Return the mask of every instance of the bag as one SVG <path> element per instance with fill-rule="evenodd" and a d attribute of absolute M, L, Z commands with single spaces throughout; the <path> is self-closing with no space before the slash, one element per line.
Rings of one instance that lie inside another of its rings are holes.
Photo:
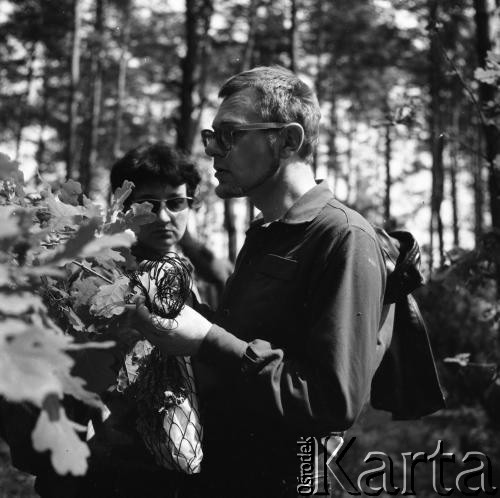
<path fill-rule="evenodd" d="M 203 454 L 201 444 L 203 436 L 203 431 L 200 420 L 194 376 L 190 357 L 165 356 L 157 347 L 145 358 L 139 369 L 137 377 L 131 387 L 137 406 L 138 413 L 136 427 L 146 446 L 154 457 L 157 464 L 168 469 L 190 474 L 199 473 Z"/>
<path fill-rule="evenodd" d="M 374 408 L 392 412 L 393 419 L 398 420 L 416 419 L 434 412 L 445 407 L 444 396 L 440 384 L 425 323 L 416 302 L 411 293 L 423 283 L 423 278 L 420 272 L 420 251 L 417 243 L 409 232 L 399 231 L 388 233 L 377 227 L 376 232 L 386 262 L 387 272 L 387 280 L 384 298 L 384 305 L 395 305 L 394 323 L 391 343 L 384 355 L 380 365 L 373 378 L 371 392 L 371 403 Z"/>

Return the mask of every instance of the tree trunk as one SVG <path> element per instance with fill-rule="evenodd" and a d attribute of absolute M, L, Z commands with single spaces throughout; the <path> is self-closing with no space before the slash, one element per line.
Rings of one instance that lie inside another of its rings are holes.
<path fill-rule="evenodd" d="M 495 164 L 495 158 L 500 152 L 500 130 L 487 118 L 492 118 L 486 108 L 488 102 L 494 101 L 496 90 L 494 86 L 480 83 L 479 88 L 479 97 L 483 110 L 485 110 L 486 118 L 483 122 L 483 131 L 485 148 L 488 165 L 488 182 L 490 202 L 490 209 L 493 228 L 500 229 L 500 164 Z M 491 50 L 490 27 L 488 7 L 488 0 L 474 0 L 476 32 L 476 46 L 479 64 L 484 69 L 488 50 Z"/>
<path fill-rule="evenodd" d="M 44 135 L 49 115 L 48 111 L 49 107 L 49 85 L 48 62 L 46 61 L 43 71 L 42 92 L 42 109 L 40 119 L 40 128 L 37 149 L 35 157 L 39 171 L 42 172 L 43 170 L 45 147 L 45 142 Z"/>
<path fill-rule="evenodd" d="M 247 18 L 248 20 L 248 33 L 247 42 L 244 48 L 240 70 L 245 71 L 251 68 L 252 63 L 254 56 L 255 39 L 256 35 L 257 21 L 257 10 L 260 4 L 260 0 L 250 0 L 249 9 Z M 253 204 L 249 198 L 247 198 L 247 216 L 248 226 L 254 218 L 255 209 Z"/>
<path fill-rule="evenodd" d="M 66 150 L 66 178 L 69 179 L 73 177 L 73 166 L 77 164 L 76 155 L 77 127 L 79 96 L 80 68 L 81 38 L 81 0 L 73 0 L 74 18 L 70 78 L 68 109 L 68 132 Z"/>
<path fill-rule="evenodd" d="M 336 141 L 337 133 L 337 109 L 335 89 L 333 81 L 331 85 L 330 110 L 330 121 L 328 129 L 328 171 L 333 180 L 333 193 L 336 198 L 338 174 L 338 153 Z"/>
<path fill-rule="evenodd" d="M 250 69 L 253 61 L 254 55 L 255 40 L 257 28 L 257 10 L 260 4 L 260 0 L 251 0 L 249 5 L 248 16 L 247 15 L 248 23 L 248 31 L 247 42 L 244 48 L 240 70 L 243 71 Z"/>
<path fill-rule="evenodd" d="M 26 93 L 21 99 L 19 110 L 20 111 L 18 129 L 16 135 L 16 140 L 15 159 L 18 160 L 22 138 L 23 130 L 26 124 L 26 120 L 27 108 L 29 104 L 29 98 L 31 91 L 33 82 L 34 66 L 36 47 L 36 42 L 33 42 L 28 49 L 27 66 L 27 77 L 26 75 L 27 82 Z"/>
<path fill-rule="evenodd" d="M 392 148 L 392 123 L 388 122 L 385 126 L 385 146 L 384 150 L 385 176 L 385 185 L 384 208 L 384 212 L 385 226 L 389 228 L 392 223 L 391 216 L 391 193 L 392 179 L 391 170 Z"/>
<path fill-rule="evenodd" d="M 181 63 L 182 75 L 180 102 L 180 114 L 177 129 L 177 147 L 183 151 L 190 152 L 192 144 L 192 113 L 194 108 L 193 101 L 193 92 L 195 84 L 195 73 L 197 58 L 197 46 L 198 42 L 197 27 L 196 0 L 185 0 L 186 10 L 185 21 L 186 53 Z"/>
<path fill-rule="evenodd" d="M 480 127 L 478 125 L 477 132 L 477 143 L 475 148 L 477 152 L 472 155 L 473 173 L 474 208 L 474 231 L 476 248 L 478 246 L 483 235 L 483 228 L 484 193 L 483 166 L 483 160 L 481 152 L 482 148 L 482 135 Z"/>
<path fill-rule="evenodd" d="M 436 212 L 437 227 L 439 247 L 440 266 L 443 267 L 445 263 L 444 238 L 444 234 L 443 223 L 441 213 L 441 207 L 444 195 L 444 176 L 443 155 L 445 140 L 444 134 L 440 134 L 438 138 L 437 151 L 436 164 L 439 174 L 439 178 L 437 184 L 437 189 L 438 195 L 437 195 L 435 212 Z"/>
<path fill-rule="evenodd" d="M 83 192 L 89 194 L 91 190 L 93 175 L 97 165 L 99 128 L 101 112 L 102 88 L 102 70 L 103 48 L 103 37 L 105 10 L 105 0 L 96 0 L 96 10 L 94 32 L 94 41 L 92 49 L 90 74 L 91 78 L 90 85 L 91 90 L 90 109 L 90 115 L 87 122 L 85 141 L 83 152 L 80 164 L 80 180 Z"/>
<path fill-rule="evenodd" d="M 209 46 L 208 31 L 213 10 L 213 0 L 186 0 L 185 28 L 186 44 L 186 56 L 181 60 L 182 77 L 180 99 L 180 113 L 177 125 L 177 147 L 190 154 L 193 144 L 196 125 L 196 120 L 192 116 L 195 109 L 193 93 L 197 83 L 196 78 L 197 69 L 200 57 L 208 57 L 207 51 Z M 200 100 L 199 106 L 203 106 L 205 102 L 205 89 L 199 90 Z M 200 69 L 199 86 L 203 80 L 203 66 Z"/>
<path fill-rule="evenodd" d="M 322 62 L 322 57 L 324 53 L 324 47 L 325 41 L 324 37 L 325 31 L 322 24 L 323 14 L 323 0 L 317 0 L 316 6 L 315 6 L 318 19 L 319 27 L 317 35 L 317 40 L 315 57 L 316 67 L 316 74 L 314 82 L 316 95 L 320 106 L 320 108 L 323 102 L 324 70 Z M 319 149 L 320 136 L 319 135 L 317 144 L 314 150 L 312 165 L 315 178 L 317 174 L 318 162 L 318 147 Z"/>
<path fill-rule="evenodd" d="M 290 28 L 288 33 L 289 37 L 289 48 L 290 70 L 294 72 L 297 70 L 297 48 L 298 44 L 297 29 L 297 0 L 290 0 Z"/>
<path fill-rule="evenodd" d="M 441 213 L 441 205 L 443 200 L 444 176 L 442 156 L 444 143 L 444 137 L 441 133 L 440 94 L 441 80 L 440 57 L 438 41 L 435 33 L 435 29 L 437 20 L 437 0 L 429 0 L 430 49 L 429 52 L 429 90 L 431 102 L 429 116 L 429 130 L 430 138 L 429 143 L 432 156 L 432 181 L 431 204 L 430 239 L 429 270 L 432 271 L 434 264 L 434 234 L 437 230 L 439 248 L 440 266 L 444 266 L 443 227 Z"/>
<path fill-rule="evenodd" d="M 440 210 L 443 199 L 444 189 L 444 173 L 443 162 L 444 136 L 442 133 L 434 140 L 432 152 L 433 158 L 432 171 L 433 183 L 431 203 L 431 240 L 430 249 L 433 250 L 433 234 L 437 232 L 438 239 L 439 259 L 440 267 L 444 266 L 445 260 L 443 230 L 443 224 Z M 430 272 L 433 268 L 433 254 L 431 251 L 430 256 Z"/>
<path fill-rule="evenodd" d="M 207 101 L 207 84 L 209 77 L 209 64 L 212 54 L 212 44 L 209 35 L 210 28 L 213 11 L 213 5 L 211 0 L 205 0 L 201 17 L 201 32 L 198 44 L 199 48 L 199 75 L 197 89 L 198 102 L 195 116 L 191 122 L 193 132 L 192 143 L 194 140 L 194 132 L 199 130 L 202 113 Z"/>
<path fill-rule="evenodd" d="M 459 152 L 459 146 L 456 140 L 455 140 L 450 143 L 450 189 L 452 209 L 452 220 L 453 242 L 455 247 L 460 247 L 459 226 L 458 200 L 457 198 L 457 181 Z M 453 121 L 452 126 L 453 133 L 458 137 L 461 136 L 460 129 L 460 112 L 458 108 L 454 108 L 452 116 Z"/>
<path fill-rule="evenodd" d="M 123 132 L 123 104 L 126 93 L 126 85 L 127 67 L 129 58 L 129 54 L 128 50 L 130 41 L 133 0 L 127 0 L 124 6 L 122 22 L 123 27 L 119 63 L 117 85 L 117 96 L 115 114 L 115 120 L 113 146 L 113 154 L 115 161 L 122 153 L 121 145 Z"/>
<path fill-rule="evenodd" d="M 352 125 L 352 121 L 348 124 L 347 137 L 346 162 L 347 171 L 345 175 L 346 189 L 346 204 L 350 205 L 353 201 L 352 196 L 352 185 L 353 181 L 352 179 L 353 175 L 352 160 L 353 131 Z"/>

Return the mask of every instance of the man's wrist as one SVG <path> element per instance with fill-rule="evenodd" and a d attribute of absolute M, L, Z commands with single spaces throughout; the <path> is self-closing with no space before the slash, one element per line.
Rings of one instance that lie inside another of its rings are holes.
<path fill-rule="evenodd" d="M 224 367 L 241 369 L 241 361 L 247 350 L 248 343 L 238 338 L 224 329 L 213 323 L 201 344 L 196 356 L 203 362 Z"/>

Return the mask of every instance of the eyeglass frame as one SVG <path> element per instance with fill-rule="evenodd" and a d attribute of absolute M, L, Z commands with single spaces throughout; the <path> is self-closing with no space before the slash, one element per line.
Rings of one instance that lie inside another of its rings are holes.
<path fill-rule="evenodd" d="M 228 155 L 234 145 L 233 133 L 241 131 L 268 130 L 282 129 L 291 123 L 266 122 L 268 123 L 255 123 L 233 124 L 227 123 L 213 129 L 204 129 L 200 131 L 202 142 L 206 150 L 209 144 L 209 140 L 214 140 L 218 147 L 225 153 L 224 158 Z M 220 141 L 221 127 L 227 127 L 229 131 L 230 143 L 227 147 Z M 207 134 L 211 136 L 206 137 Z"/>
<path fill-rule="evenodd" d="M 153 198 L 147 198 L 136 200 L 135 203 L 142 203 L 149 202 L 152 206 L 152 213 L 157 214 L 161 211 L 163 204 L 169 213 L 177 214 L 186 210 L 187 209 L 192 208 L 196 201 L 195 197 L 185 196 L 175 196 L 177 197 L 165 198 L 161 199 Z M 168 207 L 168 202 L 178 200 L 182 199 L 187 201 L 187 205 L 183 208 L 178 210 L 173 210 Z M 160 203 L 158 211 L 155 208 L 155 203 L 159 203 Z"/>

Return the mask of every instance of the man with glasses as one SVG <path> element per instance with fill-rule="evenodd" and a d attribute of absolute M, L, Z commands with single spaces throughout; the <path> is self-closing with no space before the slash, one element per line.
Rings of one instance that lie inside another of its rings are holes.
<path fill-rule="evenodd" d="M 205 461 L 201 468 L 212 496 L 285 497 L 296 495 L 299 472 L 296 443 L 301 437 L 337 435 L 337 443 L 342 433 L 352 425 L 369 396 L 371 381 L 386 344 L 379 334 L 386 277 L 383 257 L 372 228 L 362 216 L 335 200 L 325 181 L 316 185 L 310 162 L 318 139 L 320 112 L 318 101 L 312 90 L 292 73 L 280 67 L 260 67 L 231 77 L 218 93 L 222 101 L 210 130 L 203 130 L 201 134 L 206 153 L 212 158 L 218 185 L 215 192 L 222 198 L 247 196 L 262 213 L 251 225 L 216 314 L 208 321 L 190 307 L 184 307 L 173 331 L 160 333 L 150 325 L 143 328 L 145 335 L 171 354 L 195 354 L 198 362 L 210 365 L 219 376 L 214 388 L 201 393 L 205 404 Z M 149 318 L 144 307 L 137 310 L 147 324 Z"/>

